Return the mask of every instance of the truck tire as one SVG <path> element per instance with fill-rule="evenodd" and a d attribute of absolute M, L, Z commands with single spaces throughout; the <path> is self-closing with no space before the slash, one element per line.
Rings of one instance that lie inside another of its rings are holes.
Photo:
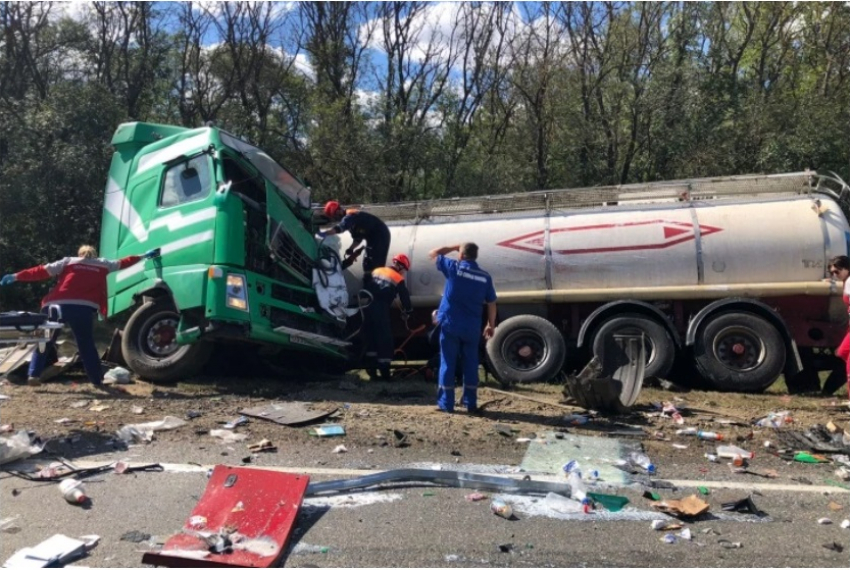
<path fill-rule="evenodd" d="M 719 314 L 700 327 L 695 339 L 694 352 L 695 363 L 702 376 L 717 389 L 726 391 L 761 392 L 774 383 L 784 368 L 786 357 L 786 349 L 782 336 L 776 328 L 763 318 L 750 313 L 728 312 Z"/>
<path fill-rule="evenodd" d="M 180 317 L 170 302 L 166 299 L 159 298 L 143 303 L 131 316 L 123 332 L 122 343 L 122 353 L 130 369 L 143 378 L 154 381 L 170 382 L 186 378 L 199 372 L 209 358 L 212 350 L 212 344 L 202 341 L 189 345 L 178 345 L 175 340 Z"/>
<path fill-rule="evenodd" d="M 645 373 L 646 377 L 652 376 L 667 379 L 674 363 L 676 352 L 676 347 L 668 331 L 663 325 L 648 317 L 637 314 L 626 314 L 614 317 L 604 322 L 596 331 L 593 340 L 593 354 L 603 361 L 604 347 L 614 334 L 644 334 L 647 358 Z"/>
<path fill-rule="evenodd" d="M 502 384 L 507 385 L 520 382 L 543 382 L 553 378 L 561 371 L 566 355 L 566 345 L 563 337 L 554 325 L 544 318 L 532 315 L 517 315 L 499 324 L 492 339 L 487 342 L 486 351 L 493 373 Z"/>

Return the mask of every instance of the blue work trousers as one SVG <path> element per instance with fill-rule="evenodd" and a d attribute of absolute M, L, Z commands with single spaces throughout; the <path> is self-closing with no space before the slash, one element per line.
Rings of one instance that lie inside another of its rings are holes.
<path fill-rule="evenodd" d="M 94 339 L 94 317 L 96 313 L 96 309 L 84 305 L 64 304 L 61 307 L 61 322 L 70 327 L 76 341 L 79 354 L 82 360 L 85 371 L 93 384 L 100 385 L 103 379 L 100 357 L 98 353 Z M 38 378 L 44 370 L 49 350 L 41 351 L 36 350 L 33 354 L 29 368 L 29 377 Z"/>
<path fill-rule="evenodd" d="M 477 410 L 478 362 L 478 355 L 479 341 L 478 336 L 466 338 L 452 334 L 443 329 L 440 335 L 440 346 L 441 356 L 437 404 L 440 409 L 449 412 L 454 411 L 455 397 L 455 370 L 457 365 L 461 364 L 463 375 L 463 396 L 462 401 L 469 411 Z"/>

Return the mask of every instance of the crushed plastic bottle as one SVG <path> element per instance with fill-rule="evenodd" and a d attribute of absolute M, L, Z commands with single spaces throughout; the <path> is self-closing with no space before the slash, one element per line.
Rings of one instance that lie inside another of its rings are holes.
<path fill-rule="evenodd" d="M 716 452 L 718 457 L 725 458 L 729 458 L 734 459 L 737 455 L 744 459 L 751 459 L 754 457 L 754 453 L 733 445 L 722 445 L 717 447 Z"/>
<path fill-rule="evenodd" d="M 784 425 L 793 422 L 790 411 L 781 411 L 779 412 L 771 412 L 765 417 L 757 421 L 755 425 L 759 427 L 779 428 L 784 427 Z"/>
<path fill-rule="evenodd" d="M 628 463 L 632 466 L 641 468 L 651 475 L 655 474 L 656 468 L 647 455 L 637 452 L 631 452 L 628 457 Z"/>
<path fill-rule="evenodd" d="M 79 480 L 70 478 L 62 480 L 59 485 L 59 488 L 64 498 L 68 503 L 78 505 L 84 503 L 87 499 L 83 485 Z"/>
<path fill-rule="evenodd" d="M 580 465 L 578 461 L 574 459 L 572 459 L 563 465 L 562 470 L 568 475 L 574 471 L 580 471 Z"/>
<path fill-rule="evenodd" d="M 704 455 L 706 459 L 707 459 L 711 462 L 716 463 L 720 460 L 716 454 L 705 453 Z"/>
<path fill-rule="evenodd" d="M 700 431 L 697 433 L 697 437 L 702 440 L 713 441 L 721 441 L 725 438 L 723 435 L 715 432 L 704 431 Z"/>
<path fill-rule="evenodd" d="M 513 513 L 512 508 L 510 504 L 501 499 L 495 498 L 491 503 L 490 507 L 492 512 L 497 515 L 503 518 L 508 519 L 512 519 Z"/>
<path fill-rule="evenodd" d="M 557 512 L 563 513 L 580 512 L 585 512 L 585 506 L 579 501 L 551 492 L 546 495 L 544 502 L 545 506 L 546 506 Z"/>
<path fill-rule="evenodd" d="M 580 471 L 575 470 L 568 475 L 567 482 L 570 486 L 572 499 L 581 503 L 583 512 L 588 513 L 590 512 L 590 501 L 587 496 L 586 487 L 582 480 L 582 476 Z"/>

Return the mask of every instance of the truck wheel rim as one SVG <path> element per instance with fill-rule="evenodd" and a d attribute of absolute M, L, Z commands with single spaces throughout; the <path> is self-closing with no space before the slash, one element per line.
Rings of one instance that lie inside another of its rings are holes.
<path fill-rule="evenodd" d="M 528 371 L 538 368 L 547 360 L 549 353 L 549 348 L 543 337 L 533 330 L 518 330 L 509 334 L 502 344 L 502 356 L 504 360 L 510 367 L 520 371 Z"/>
<path fill-rule="evenodd" d="M 718 332 L 713 345 L 715 358 L 725 366 L 736 371 L 748 371 L 757 368 L 763 361 L 765 357 L 765 350 L 764 345 L 758 336 L 750 329 L 743 327 L 729 327 Z"/>
<path fill-rule="evenodd" d="M 618 329 L 612 334 L 631 335 L 638 336 L 642 334 L 644 335 L 644 344 L 646 356 L 646 367 L 653 363 L 656 358 L 657 354 L 656 346 L 651 337 L 645 330 L 635 327 L 626 327 L 624 328 Z"/>
<path fill-rule="evenodd" d="M 179 348 L 176 342 L 176 335 L 178 324 L 176 319 L 167 317 L 158 320 L 149 328 L 145 339 L 145 343 L 147 348 L 151 354 L 162 357 L 171 355 Z"/>

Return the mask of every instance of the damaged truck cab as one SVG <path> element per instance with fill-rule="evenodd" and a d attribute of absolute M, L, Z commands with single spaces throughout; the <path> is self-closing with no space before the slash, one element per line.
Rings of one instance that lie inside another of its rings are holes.
<path fill-rule="evenodd" d="M 191 129 L 139 122 L 120 124 L 111 141 L 115 149 L 106 188 L 100 248 L 104 257 L 119 258 L 159 247 L 161 255 L 112 274 L 109 279 L 109 317 L 132 310 L 122 334 L 121 351 L 128 366 L 140 376 L 154 380 L 175 380 L 195 373 L 209 360 L 215 340 L 242 341 L 260 349 L 259 354 L 272 360 L 306 350 L 340 363 L 347 357 L 347 343 L 342 339 L 346 322 L 320 311 L 313 283 L 313 269 L 326 252 L 315 240 L 309 189 L 261 150 L 216 127 Z"/>

